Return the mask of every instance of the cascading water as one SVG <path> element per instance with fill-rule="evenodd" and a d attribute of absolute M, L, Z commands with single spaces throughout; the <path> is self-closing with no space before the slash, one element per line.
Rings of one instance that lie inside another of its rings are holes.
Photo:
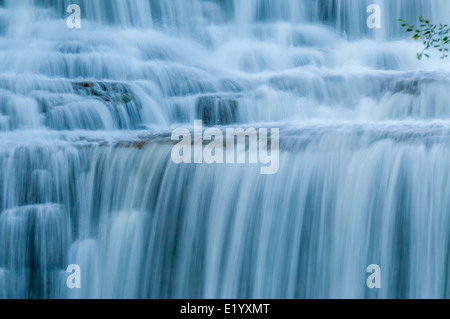
<path fill-rule="evenodd" d="M 0 0 L 0 298 L 450 298 L 449 257 L 450 239 L 450 146 L 449 63 L 435 58 L 419 62 L 414 55 L 421 46 L 403 37 L 397 18 L 415 21 L 420 14 L 437 22 L 450 22 L 450 1 L 442 0 L 99 0 Z M 191 127 L 196 118 L 211 126 L 270 127 L 280 128 L 280 171 L 274 175 L 260 175 L 259 165 L 174 164 L 171 158 L 171 131 L 178 127 Z M 366 287 L 366 267 L 378 263 L 382 270 L 382 289 L 371 290 Z M 82 8 L 82 29 L 66 28 L 66 7 L 75 2 Z M 374 2 L 382 8 L 382 29 L 367 29 L 367 6 Z M 81 289 L 66 288 L 66 267 L 74 263 L 81 267 Z"/>

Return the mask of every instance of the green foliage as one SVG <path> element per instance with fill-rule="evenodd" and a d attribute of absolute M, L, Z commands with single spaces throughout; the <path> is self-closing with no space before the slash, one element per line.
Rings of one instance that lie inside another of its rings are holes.
<path fill-rule="evenodd" d="M 447 46 L 450 42 L 450 35 L 449 37 L 450 27 L 446 24 L 434 24 L 420 16 L 419 19 L 420 23 L 419 27 L 416 27 L 407 23 L 402 19 L 397 20 L 403 24 L 401 26 L 406 28 L 406 32 L 414 33 L 413 39 L 418 40 L 423 40 L 424 50 L 423 48 L 422 52 L 417 54 L 417 58 L 420 60 L 424 56 L 428 58 L 431 57 L 425 52 L 430 49 L 438 50 L 442 54 L 441 59 L 447 58 L 449 49 L 448 50 Z"/>

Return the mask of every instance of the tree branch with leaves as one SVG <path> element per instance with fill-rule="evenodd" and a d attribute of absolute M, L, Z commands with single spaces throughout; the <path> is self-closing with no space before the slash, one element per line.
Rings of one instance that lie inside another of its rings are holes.
<path fill-rule="evenodd" d="M 416 40 L 423 40 L 424 50 L 423 48 L 422 52 L 417 54 L 417 58 L 420 60 L 424 56 L 428 58 L 430 57 L 427 51 L 431 49 L 438 50 L 442 54 L 440 59 L 444 59 L 448 57 L 448 52 L 449 50 L 448 45 L 450 42 L 450 27 L 446 24 L 434 24 L 420 16 L 419 19 L 420 25 L 416 27 L 407 23 L 402 19 L 397 20 L 403 24 L 400 26 L 407 28 L 405 32 L 414 32 L 413 38 Z"/>

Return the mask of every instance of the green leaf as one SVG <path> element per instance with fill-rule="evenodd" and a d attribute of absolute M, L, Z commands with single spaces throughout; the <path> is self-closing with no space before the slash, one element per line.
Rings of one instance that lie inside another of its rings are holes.
<path fill-rule="evenodd" d="M 441 58 L 443 59 L 448 57 L 448 53 L 450 49 L 446 47 L 450 42 L 450 28 L 448 24 L 438 23 L 433 25 L 430 20 L 425 20 L 423 16 L 419 16 L 420 27 L 415 27 L 406 23 L 404 19 L 398 19 L 399 22 L 402 22 L 400 27 L 405 27 L 407 33 L 413 32 L 413 39 L 416 40 L 423 38 L 423 44 L 424 48 L 422 52 L 417 54 L 417 57 L 420 61 L 424 56 L 430 59 L 430 55 L 425 52 L 430 49 L 434 49 L 442 53 Z"/>

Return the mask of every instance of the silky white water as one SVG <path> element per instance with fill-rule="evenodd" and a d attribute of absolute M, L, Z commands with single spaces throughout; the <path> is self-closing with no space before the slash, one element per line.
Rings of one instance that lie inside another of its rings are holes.
<path fill-rule="evenodd" d="M 445 0 L 105 0 L 80 0 L 82 28 L 66 28 L 66 7 L 73 1 L 39 0 L 0 1 L 0 298 L 450 298 L 449 262 L 450 236 L 450 65 L 435 53 L 430 60 L 417 61 L 420 44 L 407 37 L 397 21 L 398 17 L 416 23 L 420 14 L 436 22 L 450 22 L 450 2 Z M 258 165 L 174 164 L 171 159 L 171 130 L 182 126 L 192 128 L 195 119 L 201 119 L 206 126 L 280 128 L 280 161 L 278 174 L 263 176 Z M 368 29 L 366 7 L 373 2 L 382 8 L 382 29 Z M 366 268 L 373 263 L 382 267 L 382 289 L 368 289 Z M 81 289 L 66 288 L 66 267 L 72 263 L 81 267 Z"/>

